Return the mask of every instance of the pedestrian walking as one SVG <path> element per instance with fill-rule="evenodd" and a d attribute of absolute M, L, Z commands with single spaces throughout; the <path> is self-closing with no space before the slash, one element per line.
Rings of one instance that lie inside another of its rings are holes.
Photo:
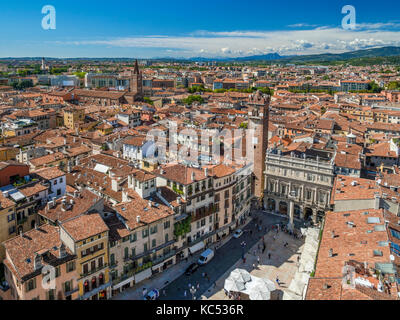
<path fill-rule="evenodd" d="M 257 263 L 260 264 L 260 257 L 258 255 L 257 259 Z"/>
<path fill-rule="evenodd" d="M 298 255 L 297 258 L 297 262 L 301 261 L 300 260 L 300 255 Z"/>
<path fill-rule="evenodd" d="M 280 281 L 277 275 L 276 280 L 277 283 L 279 287 L 280 285 Z"/>
<path fill-rule="evenodd" d="M 253 266 L 253 269 L 257 268 L 256 267 L 254 262 L 252 266 Z"/>

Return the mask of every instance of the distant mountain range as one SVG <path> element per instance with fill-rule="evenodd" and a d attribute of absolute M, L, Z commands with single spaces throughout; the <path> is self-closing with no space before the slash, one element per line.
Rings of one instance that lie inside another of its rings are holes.
<path fill-rule="evenodd" d="M 146 60 L 172 62 L 210 62 L 214 61 L 219 62 L 235 62 L 276 61 L 282 63 L 303 63 L 322 62 L 343 61 L 360 58 L 389 57 L 400 57 L 400 47 L 389 46 L 385 47 L 375 48 L 353 51 L 337 54 L 325 53 L 327 54 L 300 55 L 282 56 L 277 53 L 270 53 L 263 55 L 256 55 L 244 57 L 229 58 L 217 57 L 213 58 L 195 57 L 187 59 L 183 58 L 164 57 L 148 59 L 137 59 Z M 81 61 L 86 61 L 90 60 L 95 61 L 112 61 L 116 62 L 129 61 L 134 61 L 134 58 L 67 58 L 63 59 L 59 58 L 51 58 L 49 57 L 45 60 L 62 61 L 68 60 Z M 42 59 L 41 57 L 9 58 L 0 58 L 0 60 L 25 60 L 37 61 Z"/>
<path fill-rule="evenodd" d="M 301 62 L 324 61 L 347 60 L 357 58 L 377 57 L 400 56 L 400 47 L 389 46 L 391 47 L 386 47 L 367 49 L 348 52 L 337 54 L 333 54 L 329 53 L 325 54 L 301 55 L 282 56 L 277 53 L 271 53 L 263 55 L 257 55 L 244 57 L 232 58 L 192 58 L 188 60 L 202 62 L 209 61 L 225 61 L 229 62 L 233 61 L 237 62 L 256 61 L 269 61 L 278 60 L 283 63 L 294 62 Z"/>

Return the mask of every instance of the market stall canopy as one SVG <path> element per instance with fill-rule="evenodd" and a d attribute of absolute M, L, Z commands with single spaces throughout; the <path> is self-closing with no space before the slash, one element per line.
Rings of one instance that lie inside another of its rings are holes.
<path fill-rule="evenodd" d="M 241 282 L 245 283 L 252 280 L 249 272 L 243 269 L 238 268 L 234 270 L 233 270 L 230 275 L 229 278 L 241 281 Z"/>
<path fill-rule="evenodd" d="M 245 284 L 242 282 L 228 277 L 225 281 L 224 285 L 224 289 L 228 291 L 239 292 L 240 292 L 243 290 L 245 290 Z"/>

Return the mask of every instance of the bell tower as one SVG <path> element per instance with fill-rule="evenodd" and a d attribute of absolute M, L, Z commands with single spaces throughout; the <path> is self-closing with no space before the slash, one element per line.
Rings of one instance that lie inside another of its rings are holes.
<path fill-rule="evenodd" d="M 137 60 L 135 61 L 134 70 L 130 80 L 130 92 L 131 92 L 137 95 L 135 96 L 138 98 L 142 97 L 143 92 L 142 83 L 142 74 L 139 69 L 138 62 Z"/>
<path fill-rule="evenodd" d="M 264 194 L 264 181 L 265 161 L 268 142 L 268 132 L 269 112 L 270 96 L 263 94 L 259 91 L 258 91 L 250 96 L 248 106 L 248 113 L 249 129 L 254 129 L 254 134 L 252 143 L 254 150 L 254 157 L 253 172 L 254 176 L 253 180 L 254 194 L 259 202 L 259 205 L 262 205 L 262 201 Z"/>

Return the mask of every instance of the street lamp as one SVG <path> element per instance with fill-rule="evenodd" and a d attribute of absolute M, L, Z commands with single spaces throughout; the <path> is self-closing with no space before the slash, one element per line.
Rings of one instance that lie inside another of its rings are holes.
<path fill-rule="evenodd" d="M 192 295 L 192 300 L 195 300 L 195 294 L 197 290 L 193 285 L 190 289 L 191 290 L 189 290 Z"/>

